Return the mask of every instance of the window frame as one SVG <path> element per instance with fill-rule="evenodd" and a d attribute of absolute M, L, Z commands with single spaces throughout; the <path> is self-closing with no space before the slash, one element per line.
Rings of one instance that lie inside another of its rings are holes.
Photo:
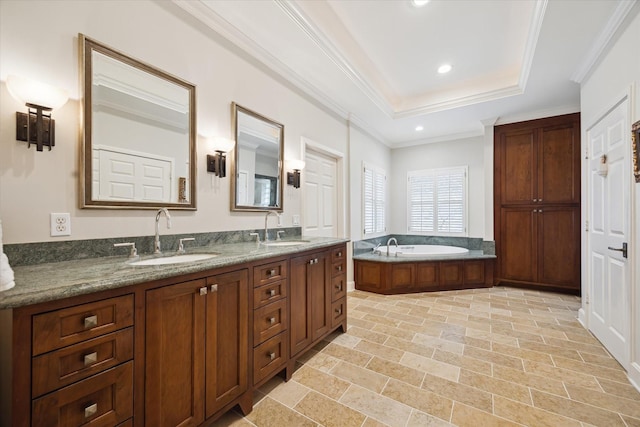
<path fill-rule="evenodd" d="M 362 238 L 372 238 L 382 236 L 387 233 L 387 216 L 386 211 L 387 189 L 387 177 L 386 172 L 383 168 L 363 162 L 361 175 L 362 181 L 361 189 L 362 193 L 362 197 L 361 216 L 362 224 L 361 228 Z M 374 226 L 374 231 L 367 232 L 366 223 L 367 225 L 366 209 L 367 203 L 366 196 L 367 192 L 366 183 L 366 174 L 369 169 L 373 174 L 374 189 L 373 187 L 374 200 L 372 200 L 374 212 L 374 216 L 373 220 Z M 375 184 L 379 179 L 380 175 L 382 178 L 383 185 L 382 192 L 382 200 L 380 201 L 375 197 L 377 188 Z M 382 216 L 382 229 L 380 230 L 375 226 L 380 220 L 379 216 L 380 212 Z"/>
<path fill-rule="evenodd" d="M 457 166 L 442 168 L 425 169 L 412 171 L 407 171 L 406 190 L 406 220 L 407 218 L 406 229 L 408 234 L 443 236 L 469 237 L 469 178 L 468 165 L 463 166 Z M 433 219 L 434 229 L 430 231 L 417 231 L 411 230 L 412 223 L 411 222 L 412 211 L 411 198 L 411 178 L 414 176 L 438 176 L 455 174 L 464 172 L 463 182 L 462 199 L 463 207 L 462 212 L 463 218 L 462 222 L 463 226 L 463 231 L 459 232 L 449 232 L 437 230 L 438 216 L 438 206 L 437 181 L 434 180 L 434 200 L 433 204 L 434 208 Z"/>

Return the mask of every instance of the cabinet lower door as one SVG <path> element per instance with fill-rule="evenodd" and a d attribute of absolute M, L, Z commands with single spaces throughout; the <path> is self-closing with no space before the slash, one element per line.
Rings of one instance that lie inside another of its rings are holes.
<path fill-rule="evenodd" d="M 547 207 L 538 211 L 539 281 L 542 283 L 576 290 L 580 290 L 580 209 L 576 207 Z"/>
<path fill-rule="evenodd" d="M 211 416 L 248 390 L 249 322 L 248 272 L 246 269 L 207 278 L 208 291 L 206 313 L 206 417 Z"/>
<path fill-rule="evenodd" d="M 331 305 L 330 270 L 331 266 L 327 254 L 318 254 L 314 259 L 314 264 L 309 266 L 308 270 L 307 279 L 311 302 L 311 315 L 312 341 L 315 341 L 330 331 L 332 321 L 331 310 Z"/>
<path fill-rule="evenodd" d="M 205 313 L 206 299 L 199 291 L 206 286 L 205 280 L 197 280 L 151 290 L 146 293 L 145 383 L 145 425 L 154 427 L 175 426 L 196 426 L 204 422 L 204 373 Z"/>
<path fill-rule="evenodd" d="M 501 246 L 499 255 L 500 263 L 500 278 L 510 280 L 529 282 L 537 282 L 537 214 L 531 207 L 518 207 L 516 208 L 501 208 Z"/>
<path fill-rule="evenodd" d="M 290 355 L 294 356 L 306 348 L 312 341 L 311 334 L 311 325 L 309 313 L 311 312 L 311 301 L 307 284 L 307 267 L 311 266 L 310 262 L 313 258 L 306 256 L 296 257 L 291 259 L 290 274 L 290 288 L 289 292 L 290 306 Z"/>

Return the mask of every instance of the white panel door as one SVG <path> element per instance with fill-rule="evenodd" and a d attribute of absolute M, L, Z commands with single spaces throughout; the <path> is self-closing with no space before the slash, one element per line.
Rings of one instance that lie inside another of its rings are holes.
<path fill-rule="evenodd" d="M 628 116 L 628 100 L 620 103 L 588 131 L 589 175 L 589 200 L 588 209 L 589 231 L 589 287 L 590 291 L 589 310 L 589 328 L 611 353 L 623 366 L 627 365 L 630 355 L 629 335 L 630 331 L 630 266 L 629 261 L 620 250 L 629 241 L 630 225 L 630 155 Z"/>
<path fill-rule="evenodd" d="M 315 151 L 307 149 L 305 158 L 304 181 L 304 197 L 305 201 L 304 212 L 304 227 L 303 234 L 307 236 L 324 237 L 337 237 L 337 194 L 336 183 L 337 163 L 336 159 Z"/>

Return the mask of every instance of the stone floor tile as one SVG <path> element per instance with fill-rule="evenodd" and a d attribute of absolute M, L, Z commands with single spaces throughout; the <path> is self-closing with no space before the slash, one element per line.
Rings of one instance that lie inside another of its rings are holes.
<path fill-rule="evenodd" d="M 469 371 L 463 369 L 461 370 L 458 382 L 496 395 L 500 395 L 516 401 L 530 405 L 532 403 L 530 395 L 529 388 L 520 384 Z"/>
<path fill-rule="evenodd" d="M 560 396 L 568 396 L 566 391 L 562 382 L 556 379 L 538 375 L 532 374 L 498 365 L 494 365 L 493 377 L 503 380 L 512 382 Z"/>
<path fill-rule="evenodd" d="M 346 362 L 340 362 L 331 372 L 332 375 L 375 392 L 380 393 L 388 381 L 388 377 L 368 369 L 359 367 Z"/>
<path fill-rule="evenodd" d="M 309 392 L 294 408 L 302 414 L 318 423 L 319 425 L 327 427 L 360 427 L 366 419 L 365 415 L 357 411 L 315 392 Z"/>
<path fill-rule="evenodd" d="M 611 411 L 616 412 L 636 418 L 640 419 L 640 401 L 638 392 L 629 395 L 628 398 L 617 396 L 613 396 L 606 393 L 572 385 L 566 384 L 566 388 L 570 398 L 573 400 L 588 404 Z"/>
<path fill-rule="evenodd" d="M 414 386 L 419 387 L 422 383 L 425 373 L 421 371 L 391 361 L 376 357 L 374 357 L 365 368 L 386 376 Z"/>
<path fill-rule="evenodd" d="M 549 412 L 535 407 L 511 400 L 497 395 L 494 400 L 494 414 L 496 415 L 527 426 L 544 427 L 582 427 L 579 421 L 555 414 Z"/>
<path fill-rule="evenodd" d="M 365 340 L 361 340 L 358 344 L 354 349 L 371 355 L 376 356 L 387 359 L 393 361 L 399 361 L 402 357 L 404 355 L 404 351 L 384 345 L 379 344 L 375 343 Z"/>
<path fill-rule="evenodd" d="M 454 366 L 407 352 L 399 362 L 403 365 L 420 370 L 420 371 L 431 374 L 453 381 L 457 381 L 459 374 L 461 368 Z"/>
<path fill-rule="evenodd" d="M 422 412 L 414 410 L 411 415 L 406 427 L 453 427 L 454 425 L 447 422 L 438 418 Z"/>
<path fill-rule="evenodd" d="M 579 402 L 545 393 L 537 390 L 531 390 L 534 406 L 554 413 L 588 423 L 596 426 L 609 427 L 626 427 L 624 422 L 619 414 Z"/>
<path fill-rule="evenodd" d="M 346 361 L 359 366 L 364 366 L 368 363 L 372 356 L 368 354 L 346 347 L 339 345 L 331 343 L 322 350 L 322 352 L 335 358 Z"/>
<path fill-rule="evenodd" d="M 294 373 L 292 377 L 293 380 L 309 388 L 319 392 L 333 399 L 338 399 L 349 388 L 350 383 L 328 374 L 313 368 L 307 366 L 303 366 Z"/>
<path fill-rule="evenodd" d="M 383 390 L 382 394 L 387 397 L 423 412 L 443 420 L 449 421 L 453 404 L 453 400 L 427 390 L 412 386 L 403 382 L 391 379 Z"/>
<path fill-rule="evenodd" d="M 352 385 L 339 400 L 339 402 L 352 408 L 366 415 L 392 427 L 405 427 L 411 413 L 411 408 L 399 402 L 355 385 Z"/>
<path fill-rule="evenodd" d="M 524 360 L 525 372 L 556 379 L 562 381 L 567 385 L 571 384 L 595 390 L 601 390 L 599 384 L 593 375 L 581 373 L 573 370 L 570 370 L 528 360 Z"/>
<path fill-rule="evenodd" d="M 475 358 L 514 369 L 523 370 L 523 360 L 519 358 L 480 349 L 472 347 L 466 346 L 463 353 L 466 356 Z"/>
<path fill-rule="evenodd" d="M 435 348 L 419 344 L 392 336 L 390 336 L 384 344 L 387 346 L 401 350 L 419 355 L 424 357 L 431 358 L 434 352 L 435 352 Z"/>
<path fill-rule="evenodd" d="M 504 345 L 499 343 L 493 343 L 491 350 L 498 353 L 516 357 L 523 359 L 531 360 L 552 365 L 554 364 L 553 359 L 549 354 L 532 350 L 523 349 L 517 347 Z"/>
<path fill-rule="evenodd" d="M 631 397 L 640 401 L 640 392 L 637 390 L 627 381 L 622 382 L 612 381 L 597 377 L 596 378 L 604 392 L 612 395 L 619 396 L 627 398 Z M 597 375 L 597 367 L 594 371 Z"/>
<path fill-rule="evenodd" d="M 492 367 L 491 363 L 482 360 L 453 353 L 438 349 L 437 348 L 432 358 L 435 360 L 459 367 L 465 369 L 487 375 L 491 375 L 492 371 Z"/>
<path fill-rule="evenodd" d="M 367 328 L 363 328 L 353 325 L 349 330 L 349 334 L 368 341 L 380 344 L 384 343 L 388 337 L 386 334 L 379 333 L 372 331 Z"/>
<path fill-rule="evenodd" d="M 267 397 L 254 407 L 251 413 L 246 416 L 247 420 L 260 427 L 281 427 L 285 426 L 308 427 L 317 427 L 317 423 L 305 417 L 301 414 Z"/>
<path fill-rule="evenodd" d="M 421 334 L 416 334 L 412 341 L 415 343 L 428 347 L 439 349 L 453 353 L 462 355 L 464 350 L 464 345 L 439 338 L 440 334 L 433 336 Z"/>
<path fill-rule="evenodd" d="M 290 381 L 286 383 L 284 381 L 281 377 L 277 376 L 269 381 L 259 389 L 259 392 L 292 409 L 306 394 L 310 392 L 309 388 L 295 381 Z M 254 404 L 258 403 L 254 399 Z"/>
<path fill-rule="evenodd" d="M 427 374 L 423 381 L 422 388 L 455 401 L 460 402 L 486 412 L 492 412 L 492 397 L 491 393 L 463 384 L 445 379 L 434 375 Z"/>
<path fill-rule="evenodd" d="M 568 359 L 557 356 L 553 357 L 554 362 L 557 367 L 571 370 L 596 376 L 598 378 L 602 378 L 620 382 L 627 382 L 627 377 L 626 372 L 621 367 L 613 368 L 606 367 L 599 365 L 579 361 L 572 359 Z"/>
<path fill-rule="evenodd" d="M 440 336 L 441 339 L 475 347 L 480 348 L 486 350 L 491 350 L 491 342 L 487 340 L 475 338 L 468 336 L 460 334 L 455 333 L 450 331 L 443 331 Z"/>
<path fill-rule="evenodd" d="M 454 405 L 451 422 L 456 426 L 465 427 L 520 427 L 522 426 L 502 418 L 497 417 L 491 414 L 457 402 Z"/>

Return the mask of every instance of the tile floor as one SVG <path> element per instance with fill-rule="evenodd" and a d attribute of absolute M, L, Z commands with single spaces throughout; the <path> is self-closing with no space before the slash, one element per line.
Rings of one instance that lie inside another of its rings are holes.
<path fill-rule="evenodd" d="M 356 291 L 348 295 L 348 333 L 331 336 L 303 357 L 292 379 L 286 384 L 277 376 L 256 393 L 253 411 L 246 418 L 230 411 L 215 426 L 301 427 L 306 426 L 367 427 L 388 426 L 599 426 L 640 427 L 640 394 L 630 384 L 622 368 L 576 320 L 580 299 L 574 296 L 496 286 L 491 289 L 385 296 Z"/>

